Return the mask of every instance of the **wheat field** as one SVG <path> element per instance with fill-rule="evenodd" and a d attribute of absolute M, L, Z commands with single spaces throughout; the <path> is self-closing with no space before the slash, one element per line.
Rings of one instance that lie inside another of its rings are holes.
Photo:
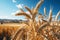
<path fill-rule="evenodd" d="M 25 22 L 19 24 L 17 23 L 16 25 L 15 23 L 11 24 L 9 23 L 9 24 L 2 24 L 0 25 L 0 36 L 2 36 L 2 37 L 0 37 L 1 38 L 1 40 L 60 40 L 60 20 L 58 21 L 58 17 L 60 15 L 60 11 L 57 13 L 56 17 L 54 18 L 55 20 L 54 21 L 52 17 L 53 15 L 52 15 L 52 8 L 51 7 L 49 12 L 49 16 L 46 15 L 46 8 L 44 8 L 44 15 L 41 14 L 39 14 L 38 10 L 39 10 L 40 6 L 44 3 L 44 0 L 40 0 L 35 7 L 31 9 L 29 7 L 25 6 L 25 8 L 27 11 L 30 12 L 30 14 L 27 13 L 23 9 L 20 9 L 21 10 L 21 12 L 15 14 L 15 16 L 22 16 L 22 15 L 26 17 L 27 20 L 29 21 L 25 23 Z M 37 17 L 38 19 L 35 18 Z M 46 17 L 47 19 L 45 19 Z M 38 16 L 37 15 L 38 15 Z M 47 17 L 48 17 L 48 18 Z M 4 35 L 3 35 L 4 34 Z"/>

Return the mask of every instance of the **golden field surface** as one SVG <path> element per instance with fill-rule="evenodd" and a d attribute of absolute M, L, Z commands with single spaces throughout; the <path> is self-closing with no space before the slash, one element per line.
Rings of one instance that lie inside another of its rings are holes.
<path fill-rule="evenodd" d="M 9 36 L 10 37 L 20 28 L 22 28 L 20 27 L 25 25 L 24 23 L 23 25 L 19 23 L 3 23 L 5 24 L 0 24 L 0 40 L 2 40 L 4 36 Z M 2 36 L 3 36 L 3 37 L 2 38 Z M 8 38 L 8 40 L 9 40 L 9 39 Z"/>
<path fill-rule="evenodd" d="M 5 24 L 0 24 L 0 32 L 1 34 L 3 30 L 6 31 L 10 32 L 14 32 L 19 28 L 22 26 L 26 25 L 24 23 L 23 25 L 19 23 L 3 23 Z"/>
<path fill-rule="evenodd" d="M 12 36 L 16 33 L 17 30 L 19 30 L 20 28 L 24 28 L 25 27 L 25 24 L 24 23 L 20 24 L 20 23 L 4 23 L 4 24 L 0 24 L 0 39 L 3 39 L 1 38 L 3 36 L 3 38 L 6 37 L 7 40 L 10 40 L 10 39 L 7 39 L 11 37 L 12 38 Z M 50 26 L 48 25 L 40 30 L 40 34 L 36 36 L 37 39 L 36 40 L 44 40 L 44 39 L 47 40 L 47 39 L 45 39 L 45 36 L 44 35 L 48 35 L 46 38 L 49 38 L 50 40 L 59 40 L 57 39 L 58 38 L 60 39 L 60 26 Z M 32 30 L 30 35 L 33 35 L 33 31 Z M 27 30 L 27 32 L 29 31 L 27 29 L 24 29 Z M 22 36 L 24 33 L 21 34 Z M 33 37 L 33 36 L 30 36 Z M 52 31 L 54 31 L 52 32 Z M 55 32 L 53 33 L 53 32 Z M 56 33 L 54 34 L 54 33 Z M 53 36 L 53 35 L 55 35 Z M 17 40 L 19 40 L 17 39 Z M 19 36 L 18 36 L 19 37 Z"/>

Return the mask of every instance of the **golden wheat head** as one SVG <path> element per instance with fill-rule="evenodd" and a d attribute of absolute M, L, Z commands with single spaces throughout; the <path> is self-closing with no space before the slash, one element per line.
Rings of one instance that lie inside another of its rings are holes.
<path fill-rule="evenodd" d="M 44 15 L 46 18 L 46 8 L 44 6 Z"/>
<path fill-rule="evenodd" d="M 60 11 L 59 11 L 56 16 L 55 18 L 56 22 L 58 19 L 59 14 L 60 16 Z"/>
<path fill-rule="evenodd" d="M 30 13 L 31 15 L 32 13 L 32 12 L 26 5 L 25 7 Z"/>
<path fill-rule="evenodd" d="M 48 21 L 51 21 L 52 19 L 52 8 L 50 8 L 49 16 Z"/>
<path fill-rule="evenodd" d="M 38 10 L 41 5 L 44 1 L 45 0 L 40 0 L 37 4 L 35 8 L 35 10 Z"/>
<path fill-rule="evenodd" d="M 14 15 L 17 16 L 23 16 L 24 15 L 26 17 L 31 19 L 30 15 L 25 13 L 26 12 L 21 12 L 23 13 L 18 13 Z"/>

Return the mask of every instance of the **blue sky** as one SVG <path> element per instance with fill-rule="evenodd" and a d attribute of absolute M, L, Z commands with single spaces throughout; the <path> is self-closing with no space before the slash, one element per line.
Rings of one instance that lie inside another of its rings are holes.
<path fill-rule="evenodd" d="M 21 8 L 24 9 L 24 6 L 28 6 L 31 10 L 32 7 L 36 7 L 35 6 L 38 2 L 39 1 L 41 0 L 0 0 L 0 19 L 23 19 L 25 17 L 17 17 L 13 15 L 11 14 L 13 14 L 20 9 L 17 8 Z M 44 0 L 44 2 L 39 9 L 39 12 L 43 14 L 44 14 L 43 10 L 45 6 L 46 8 L 47 12 L 47 16 L 48 14 L 50 9 L 50 5 L 53 9 L 53 15 L 56 15 L 57 13 L 60 9 L 60 0 Z M 25 9 L 25 11 L 26 11 L 26 10 Z"/>

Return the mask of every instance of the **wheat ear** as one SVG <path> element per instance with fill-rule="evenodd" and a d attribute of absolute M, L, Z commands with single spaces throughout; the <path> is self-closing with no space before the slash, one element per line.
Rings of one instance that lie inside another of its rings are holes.
<path fill-rule="evenodd" d="M 48 21 L 51 22 L 52 20 L 52 8 L 50 8 L 49 16 Z"/>
<path fill-rule="evenodd" d="M 32 16 L 32 11 L 26 6 L 25 7 L 30 13 Z"/>
<path fill-rule="evenodd" d="M 38 10 L 41 5 L 44 1 L 45 0 L 40 0 L 37 4 L 35 8 L 35 10 Z"/>
<path fill-rule="evenodd" d="M 44 6 L 44 15 L 46 18 L 46 8 Z"/>
<path fill-rule="evenodd" d="M 14 15 L 17 16 L 23 16 L 24 15 L 26 17 L 31 19 L 30 15 L 25 13 L 26 12 L 21 12 L 23 13 L 18 13 Z"/>
<path fill-rule="evenodd" d="M 60 11 L 59 11 L 56 16 L 55 18 L 56 22 L 58 19 L 59 14 L 60 16 Z"/>

